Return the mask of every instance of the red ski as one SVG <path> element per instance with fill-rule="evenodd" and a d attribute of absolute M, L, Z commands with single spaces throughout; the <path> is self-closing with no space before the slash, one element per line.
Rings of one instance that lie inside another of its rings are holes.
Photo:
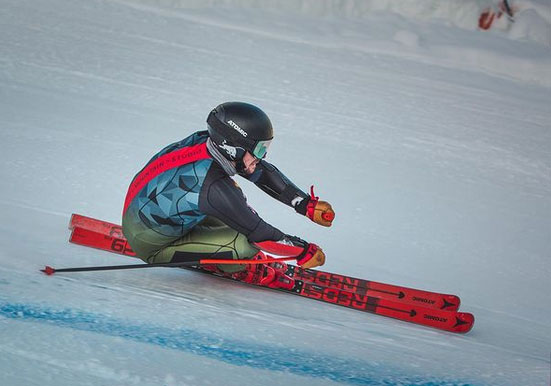
<path fill-rule="evenodd" d="M 456 333 L 466 333 L 472 328 L 474 321 L 473 315 L 468 313 L 436 309 L 404 302 L 391 300 L 375 296 L 371 296 L 365 293 L 354 293 L 341 288 L 330 287 L 299 279 L 295 279 L 294 287 L 290 289 L 278 289 L 276 290 L 357 310 L 376 314 Z M 75 226 L 72 232 L 70 241 L 74 243 L 130 256 L 136 256 L 125 239 L 99 233 L 94 230 L 87 229 Z M 192 270 L 224 278 L 227 277 L 196 267 L 184 267 Z"/>
<path fill-rule="evenodd" d="M 366 312 L 377 314 L 448 331 L 462 333 L 468 332 L 473 327 L 474 319 L 473 314 L 441 309 L 441 305 L 431 300 L 451 297 L 449 301 L 460 300 L 453 295 L 446 295 L 358 279 L 316 270 L 307 270 L 290 265 L 289 274 L 295 278 L 295 286 L 290 290 L 278 289 L 279 291 L 288 292 L 293 294 Z M 135 257 L 134 253 L 125 238 L 119 225 L 75 214 L 71 218 L 69 227 L 72 231 L 70 241 L 77 244 L 104 250 L 128 256 Z M 419 304 L 413 304 L 413 296 L 424 297 L 427 301 L 418 301 Z M 213 274 L 195 267 L 194 270 L 206 273 Z"/>
<path fill-rule="evenodd" d="M 425 326 L 456 333 L 466 333 L 472 329 L 474 322 L 474 316 L 469 313 L 434 309 L 402 302 L 385 299 L 351 292 L 341 289 L 332 288 L 305 281 L 295 279 L 295 286 L 291 289 L 276 289 L 279 291 L 285 292 L 304 297 L 342 306 L 348 308 L 393 318 Z M 203 270 L 199 268 L 193 268 L 193 270 L 212 275 L 228 279 L 227 277 L 208 271 Z"/>
<path fill-rule="evenodd" d="M 304 269 L 289 264 L 288 276 L 325 287 L 343 290 L 348 292 L 390 300 L 410 303 L 426 307 L 451 311 L 458 311 L 461 299 L 455 295 L 438 293 L 366 280 L 319 270 Z M 71 236 L 70 242 L 94 247 L 130 256 L 135 256 L 123 235 L 121 227 L 116 224 L 80 215 L 73 213 L 69 226 L 71 230 L 78 228 Z M 101 237 L 101 235 L 110 237 Z"/>

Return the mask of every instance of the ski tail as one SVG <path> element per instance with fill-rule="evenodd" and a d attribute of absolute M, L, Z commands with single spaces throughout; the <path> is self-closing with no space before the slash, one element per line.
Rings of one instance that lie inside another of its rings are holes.
<path fill-rule="evenodd" d="M 79 226 L 74 226 L 72 230 L 69 240 L 71 243 L 103 250 L 131 257 L 136 257 L 135 253 L 132 249 L 127 240 L 120 234 L 122 237 L 113 236 L 108 234 L 99 233 L 92 229 L 82 228 Z"/>

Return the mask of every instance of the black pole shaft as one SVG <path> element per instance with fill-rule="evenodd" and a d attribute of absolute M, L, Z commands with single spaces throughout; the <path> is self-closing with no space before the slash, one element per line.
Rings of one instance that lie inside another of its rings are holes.
<path fill-rule="evenodd" d="M 56 269 L 47 265 L 44 269 L 40 270 L 48 275 L 52 275 L 57 272 L 72 272 L 95 271 L 118 270 L 147 268 L 164 267 L 188 267 L 207 263 L 222 264 L 262 264 L 262 261 L 254 260 L 252 261 L 224 259 L 200 259 L 202 260 L 197 260 L 181 262 L 155 263 L 149 264 L 135 264 L 125 265 L 103 266 L 79 267 Z M 292 258 L 282 258 L 278 259 L 267 260 L 269 261 L 282 260 L 288 260 Z"/>
<path fill-rule="evenodd" d="M 81 267 L 67 268 L 57 269 L 47 266 L 43 269 L 41 271 L 49 275 L 54 273 L 65 272 L 72 272 L 95 271 L 115 270 L 134 269 L 148 268 L 163 267 L 183 267 L 197 265 L 201 263 L 200 259 L 195 261 L 179 262 L 144 264 L 118 265 L 110 266 L 103 266 Z"/>
<path fill-rule="evenodd" d="M 513 13 L 508 1 L 509 0 L 503 0 L 503 4 L 505 8 L 506 12 L 511 18 L 513 17 Z"/>

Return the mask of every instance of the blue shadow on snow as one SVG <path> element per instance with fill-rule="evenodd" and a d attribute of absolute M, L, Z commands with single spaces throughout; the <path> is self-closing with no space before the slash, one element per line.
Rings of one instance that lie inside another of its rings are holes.
<path fill-rule="evenodd" d="M 282 347 L 241 342 L 186 329 L 169 329 L 156 326 L 129 323 L 99 314 L 70 309 L 61 310 L 26 304 L 0 302 L 0 315 L 6 318 L 37 322 L 83 331 L 93 332 L 173 349 L 222 361 L 234 365 L 274 371 L 282 371 L 302 376 L 326 379 L 336 382 L 357 385 L 367 385 L 438 386 L 468 386 L 471 384 L 439 379 L 434 380 L 415 376 L 400 376 L 390 369 L 385 369 L 378 365 L 359 360 L 291 349 Z"/>

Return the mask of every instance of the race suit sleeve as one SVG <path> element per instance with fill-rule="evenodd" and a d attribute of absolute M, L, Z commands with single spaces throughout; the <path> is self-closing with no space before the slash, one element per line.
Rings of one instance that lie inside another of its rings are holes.
<path fill-rule="evenodd" d="M 254 173 L 250 175 L 241 175 L 245 178 L 252 182 L 262 190 L 272 197 L 289 206 L 294 208 L 300 214 L 305 215 L 307 204 L 309 200 L 309 195 L 301 190 L 294 184 L 279 170 L 273 165 L 262 159 L 257 165 Z"/>
<path fill-rule="evenodd" d="M 281 231 L 261 219 L 259 215 L 251 208 L 247 204 L 246 199 L 242 191 L 230 177 L 227 176 L 209 181 L 208 186 L 205 187 L 199 208 L 205 214 L 214 216 L 233 229 L 247 236 L 249 242 L 258 242 L 270 240 L 276 241 L 281 239 L 285 236 Z"/>

